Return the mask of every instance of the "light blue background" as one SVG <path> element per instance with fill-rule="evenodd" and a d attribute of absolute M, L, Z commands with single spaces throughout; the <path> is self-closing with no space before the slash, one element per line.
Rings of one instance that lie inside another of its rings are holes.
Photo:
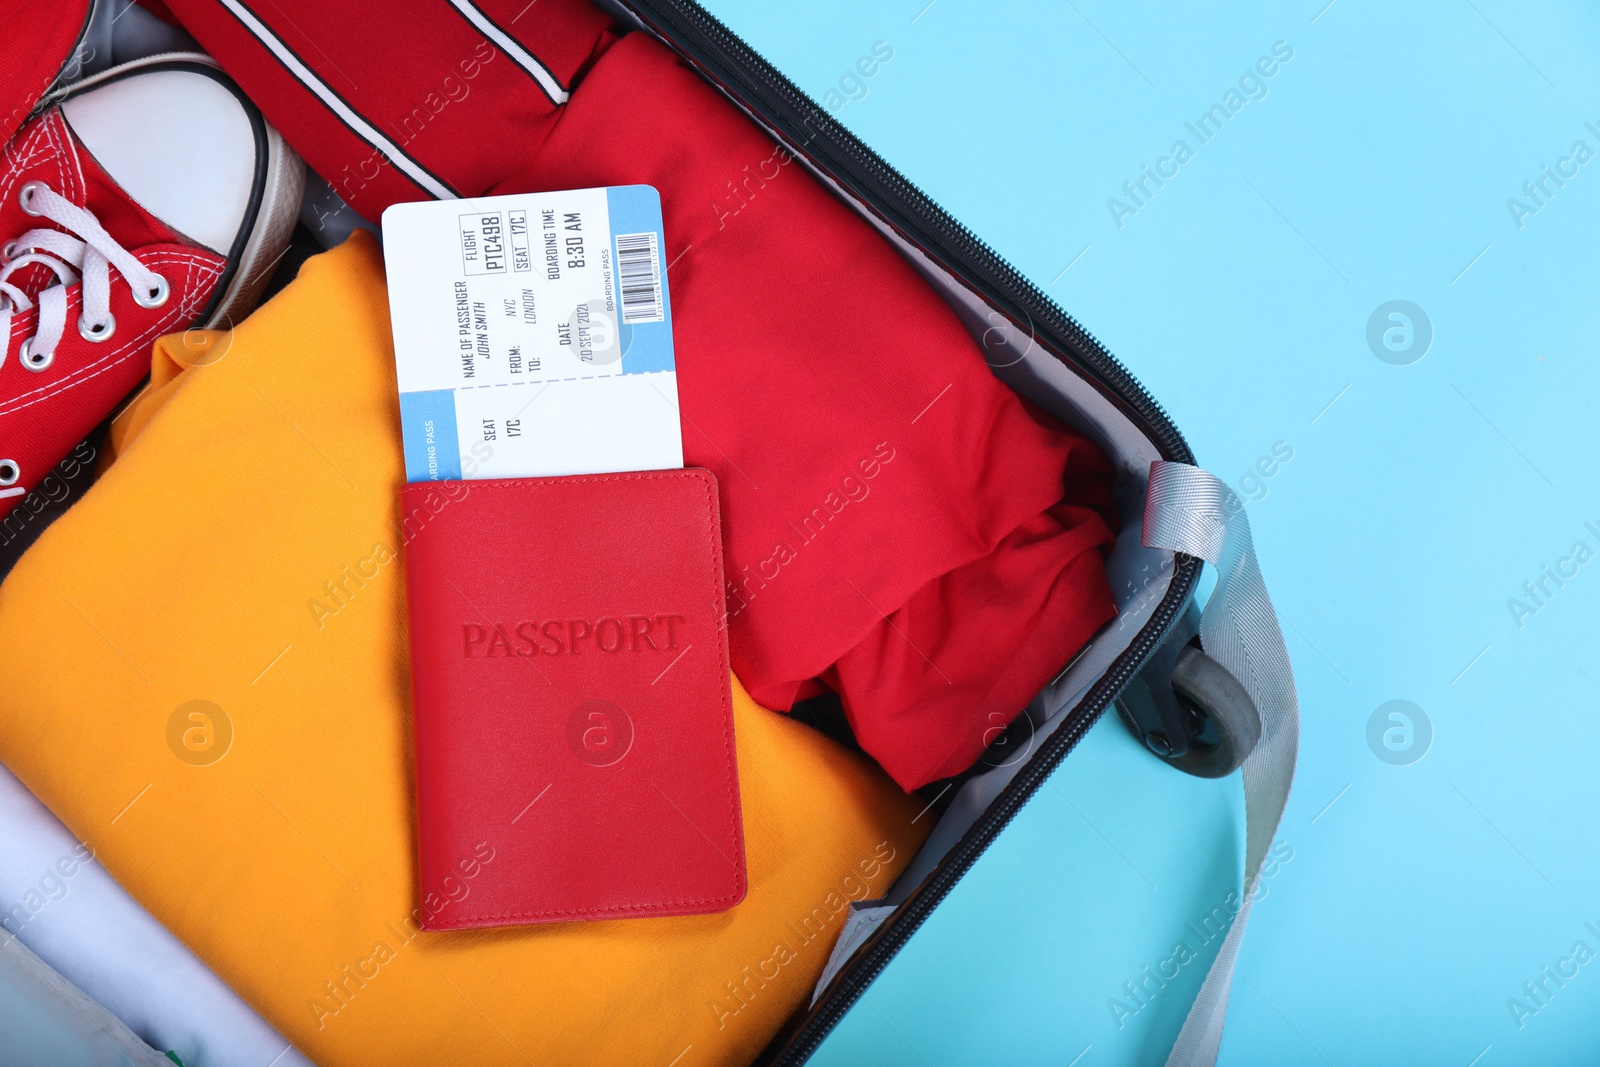
<path fill-rule="evenodd" d="M 1205 466 L 1235 483 L 1280 440 L 1295 451 L 1248 510 L 1300 683 L 1303 724 L 1300 770 L 1280 838 L 1294 853 L 1271 880 L 1244 945 L 1222 1057 L 1225 1064 L 1568 1064 L 1600 1062 L 1600 959 L 1585 966 L 1519 1029 L 1506 1002 L 1581 939 L 1600 951 L 1600 857 L 1594 658 L 1600 561 L 1589 563 L 1519 629 L 1506 602 L 1581 539 L 1600 550 L 1600 485 L 1594 295 L 1600 282 L 1600 159 L 1589 163 L 1519 229 L 1506 203 L 1580 139 L 1600 150 L 1584 121 L 1600 121 L 1600 11 L 1578 2 L 1521 6 L 1505 0 L 1183 5 L 822 0 L 802 6 L 714 0 L 712 9 L 819 100 L 880 40 L 895 53 L 838 116 L 1098 335 L 1168 408 Z M 1096 727 L 824 1044 L 818 1064 L 1158 1063 L 1181 1023 L 1206 961 L 1194 963 L 1119 1030 L 1106 1001 L 1152 965 L 1234 886 L 1243 824 L 1238 779 L 1204 783 L 1165 770 L 1109 718 Z M 1277 40 L 1295 57 L 1120 230 L 1105 203 L 1185 132 Z M 1396 297 L 1425 308 L 1436 334 L 1424 359 L 1406 367 L 1381 362 L 1365 343 L 1368 316 Z M 1414 700 L 1433 722 L 1432 749 L 1409 767 L 1380 762 L 1366 742 L 1367 717 L 1391 699 Z"/>

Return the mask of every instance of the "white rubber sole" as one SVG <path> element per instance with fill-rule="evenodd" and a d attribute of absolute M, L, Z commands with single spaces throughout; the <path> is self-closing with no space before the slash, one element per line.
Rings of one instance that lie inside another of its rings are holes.
<path fill-rule="evenodd" d="M 268 160 L 262 196 L 247 239 L 228 285 L 212 313 L 202 325 L 206 328 L 232 328 L 253 309 L 289 244 L 290 236 L 297 223 L 304 190 L 305 165 L 272 126 L 266 126 Z"/>

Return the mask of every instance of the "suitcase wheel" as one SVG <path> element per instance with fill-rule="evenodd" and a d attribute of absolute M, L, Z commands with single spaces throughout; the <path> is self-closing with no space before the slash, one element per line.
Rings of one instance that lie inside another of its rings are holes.
<path fill-rule="evenodd" d="M 1224 777 L 1239 767 L 1260 739 L 1262 725 L 1258 710 L 1242 683 L 1199 647 L 1197 638 L 1163 648 L 1115 701 L 1121 719 L 1155 756 L 1188 774 L 1208 778 Z"/>

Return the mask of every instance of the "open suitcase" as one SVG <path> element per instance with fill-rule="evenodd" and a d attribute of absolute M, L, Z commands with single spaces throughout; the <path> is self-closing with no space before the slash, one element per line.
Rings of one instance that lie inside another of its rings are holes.
<path fill-rule="evenodd" d="M 1242 504 L 1227 486 L 1198 468 L 1180 433 L 1149 394 L 1087 331 L 693 0 L 601 0 L 609 15 L 666 43 L 889 241 L 957 313 L 982 346 L 992 371 L 1009 386 L 1097 444 L 1116 467 L 1114 491 L 1123 522 L 1107 564 L 1118 613 L 995 740 L 973 768 L 922 792 L 938 823 L 923 848 L 886 896 L 854 903 L 809 1007 L 791 1019 L 759 1058 L 762 1063 L 797 1064 L 805 1061 L 940 902 L 1104 712 L 1115 703 L 1123 720 L 1157 757 L 1188 773 L 1217 778 L 1243 766 L 1248 818 L 1244 887 L 1229 931 L 1169 1063 L 1213 1063 L 1221 1035 L 1232 971 L 1260 869 L 1283 811 L 1293 773 L 1299 729 L 1289 660 L 1256 563 Z M 1194 601 L 1203 560 L 1218 566 L 1218 585 L 1202 613 Z"/>

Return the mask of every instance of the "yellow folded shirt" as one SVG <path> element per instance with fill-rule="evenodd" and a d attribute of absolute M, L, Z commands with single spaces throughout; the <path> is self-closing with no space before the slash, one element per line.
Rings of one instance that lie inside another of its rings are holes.
<path fill-rule="evenodd" d="M 115 426 L 115 459 L 84 499 L 44 534 L 0 587 L 0 644 L 11 667 L 0 675 L 0 757 L 87 843 L 118 881 L 301 1049 L 322 1064 L 498 1063 L 732 1064 L 749 1061 L 811 993 L 851 901 L 881 894 L 920 845 L 927 823 L 913 824 L 919 806 L 873 767 L 807 727 L 757 707 L 734 682 L 735 717 L 750 889 L 744 902 L 724 914 L 449 933 L 417 933 L 407 678 L 397 490 L 403 478 L 390 338 L 380 252 L 363 233 L 306 265 L 293 285 L 231 333 L 165 338 L 156 349 L 151 386 Z M 471 893 L 469 873 L 448 893 Z"/>

